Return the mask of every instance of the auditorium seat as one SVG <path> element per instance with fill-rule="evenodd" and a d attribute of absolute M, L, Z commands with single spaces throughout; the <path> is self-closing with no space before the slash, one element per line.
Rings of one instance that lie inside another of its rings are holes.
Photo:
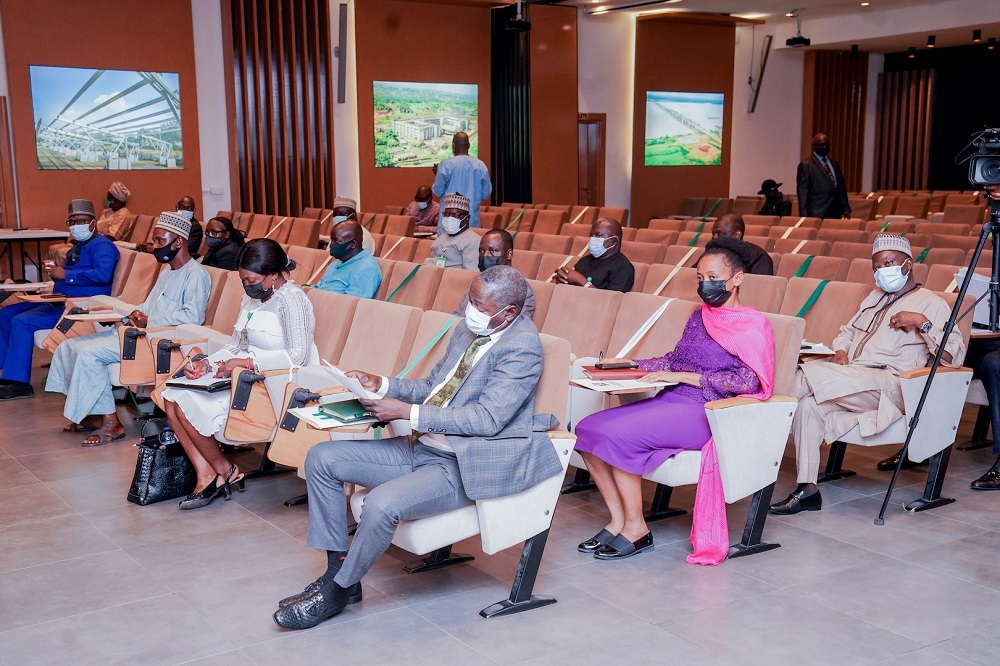
<path fill-rule="evenodd" d="M 529 209 L 525 208 L 519 209 L 515 209 L 511 208 L 512 213 L 504 224 L 504 228 L 513 233 L 517 231 L 524 232 L 532 232 L 539 210 L 534 209 Z"/>
<path fill-rule="evenodd" d="M 975 248 L 978 242 L 978 231 L 976 236 L 961 236 L 943 235 L 935 234 L 931 235 L 929 241 L 923 244 L 938 248 L 942 247 L 953 248 L 959 248 L 967 251 Z"/>
<path fill-rule="evenodd" d="M 691 219 L 682 221 L 683 223 L 683 231 L 688 231 L 698 233 L 704 232 L 711 233 L 714 225 L 714 220 L 707 220 L 700 218 Z"/>
<path fill-rule="evenodd" d="M 386 215 L 384 229 L 381 233 L 405 236 L 413 236 L 415 228 L 416 220 L 414 217 L 405 215 Z"/>
<path fill-rule="evenodd" d="M 388 215 L 403 215 L 404 213 L 405 207 L 403 206 L 385 205 L 383 209 L 382 213 Z"/>
<path fill-rule="evenodd" d="M 204 324 L 224 335 L 229 335 L 233 332 L 241 307 L 244 294 L 243 284 L 237 271 L 230 271 L 225 277 L 225 281 L 213 316 L 211 320 L 206 319 Z"/>
<path fill-rule="evenodd" d="M 486 206 L 481 208 L 481 212 L 494 213 L 498 214 L 500 216 L 498 228 L 507 229 L 513 216 L 515 209 L 509 207 L 495 206 Z M 525 209 L 521 209 L 522 212 Z"/>
<path fill-rule="evenodd" d="M 156 261 L 152 254 L 136 252 L 126 279 L 118 298 L 126 303 L 137 305 L 143 303 L 156 281 L 163 266 Z"/>
<path fill-rule="evenodd" d="M 649 221 L 646 231 L 680 232 L 685 230 L 687 219 L 672 219 L 654 218 Z M 639 229 L 639 231 L 644 231 L 644 229 Z"/>
<path fill-rule="evenodd" d="M 468 293 L 469 285 L 480 272 L 454 268 L 440 269 L 442 272 L 439 283 L 431 295 L 431 304 L 428 309 L 441 312 L 452 313 L 456 310 L 463 297 Z M 423 376 L 419 374 L 412 376 Z"/>
<path fill-rule="evenodd" d="M 929 195 L 928 215 L 942 212 L 944 208 L 946 198 L 948 193 L 943 191 L 937 191 Z"/>
<path fill-rule="evenodd" d="M 687 267 L 693 267 L 695 263 L 705 250 L 702 246 L 693 246 L 679 245 L 675 244 L 666 247 L 662 261 L 668 268 L 680 265 Z"/>
<path fill-rule="evenodd" d="M 818 229 L 813 227 L 793 227 L 773 226 L 768 228 L 767 236 L 778 239 L 816 240 Z"/>
<path fill-rule="evenodd" d="M 670 246 L 675 244 L 679 235 L 679 230 L 673 231 L 649 228 L 637 228 L 635 231 L 634 241 L 638 242 L 651 243 L 657 243 L 666 246 Z"/>
<path fill-rule="evenodd" d="M 874 220 L 866 223 L 865 229 L 869 234 L 878 233 L 901 234 L 911 234 L 915 232 L 916 224 L 911 221 L 892 221 Z"/>
<path fill-rule="evenodd" d="M 677 211 L 676 216 L 682 218 L 700 217 L 705 206 L 706 199 L 703 197 L 684 197 Z"/>
<path fill-rule="evenodd" d="M 603 218 L 608 218 L 616 220 L 624 227 L 628 227 L 629 211 L 627 208 L 606 207 L 601 207 L 598 212 L 598 217 Z"/>
<path fill-rule="evenodd" d="M 694 302 L 701 302 L 697 292 L 697 272 L 695 267 L 687 267 L 688 261 L 684 267 L 671 266 L 663 264 L 655 264 L 650 266 L 641 290 L 644 293 L 656 294 L 659 289 L 659 296 L 671 298 L 677 298 Z M 698 259 L 699 254 L 691 259 L 691 264 Z M 664 287 L 664 281 L 668 281 Z"/>
<path fill-rule="evenodd" d="M 824 226 L 818 230 L 816 239 L 826 241 L 833 243 L 840 242 L 863 243 L 868 239 L 868 234 L 863 230 L 828 229 Z"/>
<path fill-rule="evenodd" d="M 537 234 L 550 234 L 554 235 L 558 234 L 562 225 L 568 221 L 568 213 L 556 210 L 539 210 L 531 231 Z"/>
<path fill-rule="evenodd" d="M 433 246 L 434 240 L 429 238 L 420 238 L 416 240 L 412 261 L 417 262 L 421 262 L 429 258 L 430 258 L 431 252 Z"/>
<path fill-rule="evenodd" d="M 752 225 L 746 224 L 744 232 L 744 236 L 753 236 L 768 237 L 768 232 L 771 227 L 764 225 Z"/>
<path fill-rule="evenodd" d="M 311 218 L 319 220 L 323 215 L 323 209 L 317 208 L 307 207 L 302 210 L 302 217 Z"/>
<path fill-rule="evenodd" d="M 737 196 L 733 203 L 730 213 L 743 216 L 748 214 L 753 215 L 759 211 L 763 205 L 764 201 L 764 197 L 760 196 Z"/>
<path fill-rule="evenodd" d="M 355 297 L 311 288 L 306 296 L 312 304 L 315 317 L 315 342 L 320 358 L 335 364 L 339 363 L 342 351 L 352 326 L 357 305 L 362 299 Z"/>
<path fill-rule="evenodd" d="M 631 227 L 623 227 L 622 232 L 622 239 L 629 241 L 636 241 L 635 236 L 638 229 Z"/>
<path fill-rule="evenodd" d="M 962 236 L 969 236 L 973 227 L 969 224 L 965 224 L 938 222 L 920 222 L 916 224 L 916 233 L 921 234 L 938 234 Z"/>
<path fill-rule="evenodd" d="M 982 206 L 985 208 L 982 195 L 975 193 L 968 192 L 964 193 L 949 193 L 946 197 L 944 210 L 946 211 L 949 206 L 957 205 L 960 206 Z"/>
<path fill-rule="evenodd" d="M 575 256 L 588 249 L 590 236 L 575 236 L 573 235 L 569 253 Z"/>
<path fill-rule="evenodd" d="M 790 279 L 794 277 L 807 277 L 837 281 L 843 281 L 847 276 L 850 262 L 845 258 L 825 256 L 810 256 L 802 254 L 783 254 L 780 261 L 776 267 L 775 274 Z"/>
<path fill-rule="evenodd" d="M 740 291 L 740 297 L 741 303 L 755 308 L 763 312 L 778 313 L 781 306 L 788 281 L 785 277 L 779 276 L 761 275 L 746 273 Z"/>
<path fill-rule="evenodd" d="M 462 317 L 452 314 L 452 310 L 431 310 L 423 312 L 420 321 L 417 331 L 412 342 L 411 349 L 405 368 L 409 368 L 405 376 L 410 379 L 425 377 L 429 375 L 434 366 L 446 353 L 448 344 L 455 325 Z M 427 346 L 433 342 L 433 346 L 427 351 Z M 422 359 L 417 357 L 423 352 Z"/>
<path fill-rule="evenodd" d="M 822 222 L 822 218 L 814 217 L 789 215 L 791 216 L 782 216 L 774 226 L 804 228 L 819 228 Z"/>
<path fill-rule="evenodd" d="M 743 220 L 746 225 L 751 225 L 773 226 L 778 224 L 780 218 L 776 215 L 760 215 L 755 214 L 751 215 L 743 215 Z"/>
<path fill-rule="evenodd" d="M 868 242 L 861 242 L 855 243 L 849 242 L 837 241 L 832 244 L 832 248 L 830 252 L 830 256 L 841 257 L 851 260 L 858 258 L 865 258 L 870 260 L 872 255 L 872 244 Z"/>
<path fill-rule="evenodd" d="M 895 195 L 883 194 L 877 196 L 876 199 L 875 211 L 876 217 L 883 217 L 894 213 L 896 203 L 899 197 Z"/>
<path fill-rule="evenodd" d="M 630 241 L 622 241 L 621 252 L 633 263 L 640 262 L 648 264 L 658 263 L 663 259 L 665 247 L 660 244 Z"/>
<path fill-rule="evenodd" d="M 596 289 L 587 289 L 572 285 L 556 285 L 547 312 L 540 328 L 540 332 L 569 340 L 572 353 L 577 356 L 597 356 L 599 352 L 606 352 L 614 321 L 623 297 L 621 292 Z"/>
<path fill-rule="evenodd" d="M 841 230 L 864 231 L 866 221 L 853 217 L 848 219 L 841 219 L 825 218 L 821 220 L 820 229 L 831 230 Z"/>
<path fill-rule="evenodd" d="M 960 248 L 950 248 L 938 247 L 926 248 L 914 245 L 912 248 L 914 259 L 917 263 L 922 263 L 932 265 L 936 263 L 951 264 L 958 264 L 963 263 L 967 252 Z"/>
<path fill-rule="evenodd" d="M 852 217 L 859 218 L 863 220 L 871 220 L 875 219 L 877 202 L 875 199 L 855 198 L 849 197 L 849 204 L 851 208 L 851 213 Z"/>
<path fill-rule="evenodd" d="M 272 226 L 273 216 L 261 214 L 253 214 L 251 222 L 246 233 L 247 239 L 253 239 L 264 238 Z"/>
<path fill-rule="evenodd" d="M 418 244 L 418 239 L 410 237 L 397 237 L 386 234 L 381 256 L 396 261 L 414 261 Z M 419 259 L 423 262 L 424 257 Z"/>
<path fill-rule="evenodd" d="M 892 215 L 907 215 L 916 218 L 926 218 L 930 201 L 929 197 L 924 194 L 919 196 L 902 196 L 898 199 Z"/>
<path fill-rule="evenodd" d="M 286 242 L 291 246 L 300 246 L 310 248 L 317 248 L 319 239 L 319 221 L 305 218 L 297 217 L 286 222 L 286 226 L 290 224 Z"/>
<path fill-rule="evenodd" d="M 979 233 L 978 228 L 984 223 L 987 218 L 987 210 L 986 203 L 976 203 L 964 205 L 956 204 L 950 204 L 946 205 L 943 211 L 942 222 L 946 224 L 968 224 L 973 233 Z"/>
<path fill-rule="evenodd" d="M 774 251 L 783 254 L 801 254 L 822 256 L 826 256 L 830 254 L 832 244 L 825 241 L 788 239 L 775 239 Z"/>
<path fill-rule="evenodd" d="M 512 265 L 523 275 L 527 278 L 531 278 L 537 274 L 538 269 L 543 253 L 529 250 L 515 250 L 512 260 Z"/>
<path fill-rule="evenodd" d="M 288 237 L 291 227 L 290 223 L 293 218 L 286 216 L 273 216 L 271 226 L 265 237 L 284 245 L 288 244 Z"/>
<path fill-rule="evenodd" d="M 286 252 L 289 258 L 296 262 L 297 266 L 290 274 L 290 279 L 300 286 L 307 283 L 311 276 L 317 271 L 327 258 L 333 260 L 327 251 L 320 250 L 301 246 L 290 245 L 286 247 Z M 318 222 L 315 219 L 311 222 Z"/>
<path fill-rule="evenodd" d="M 138 245 L 143 243 L 148 240 L 152 230 L 154 221 L 154 216 L 141 214 L 136 216 L 136 222 L 129 237 L 129 241 Z"/>
<path fill-rule="evenodd" d="M 515 250 L 529 250 L 534 234 L 529 231 L 513 231 L 511 235 L 512 235 Z"/>
<path fill-rule="evenodd" d="M 839 333 L 840 327 L 850 322 L 857 312 L 861 301 L 871 292 L 871 288 L 864 284 L 838 281 L 827 281 L 815 302 L 806 312 L 802 312 L 803 306 L 818 289 L 823 280 L 809 277 L 791 278 L 785 290 L 779 313 L 783 315 L 802 317 L 805 321 L 804 339 L 830 346 Z"/>
<path fill-rule="evenodd" d="M 386 230 L 386 223 L 389 216 L 381 213 L 357 211 L 357 218 L 358 222 L 371 233 L 376 233 L 413 236 L 412 232 L 406 234 L 398 233 Z M 332 234 L 332 225 L 330 232 Z M 406 225 L 403 225 L 404 230 Z"/>
<path fill-rule="evenodd" d="M 393 267 L 391 274 L 382 278 L 387 284 L 385 301 L 392 297 L 392 302 L 415 307 L 424 310 L 430 309 L 435 297 L 435 293 L 441 282 L 443 272 L 461 269 L 447 268 L 424 264 L 420 262 L 416 263 L 397 261 Z"/>
<path fill-rule="evenodd" d="M 565 255 L 569 253 L 572 245 L 572 237 L 564 235 L 557 235 L 541 234 L 536 232 L 532 239 L 530 249 L 535 252 L 552 253 Z"/>
<path fill-rule="evenodd" d="M 568 223 L 570 224 L 565 224 L 560 228 L 559 235 L 566 236 L 583 236 L 590 237 L 591 224 L 575 223 Z"/>
<path fill-rule="evenodd" d="M 702 211 L 698 217 L 705 219 L 710 218 L 717 218 L 730 212 L 733 203 L 732 199 L 724 197 L 719 198 L 709 197 L 705 201 Z"/>
<path fill-rule="evenodd" d="M 708 231 L 700 232 L 699 233 L 688 231 L 681 232 L 678 237 L 677 244 L 684 246 L 696 246 L 704 247 L 711 238 L 711 230 L 709 229 Z"/>
<path fill-rule="evenodd" d="M 480 213 L 480 224 L 482 229 L 487 229 L 502 228 L 501 222 L 502 218 L 499 213 Z"/>
<path fill-rule="evenodd" d="M 529 279 L 528 283 L 534 293 L 536 302 L 535 311 L 533 318 L 536 327 L 540 327 L 546 316 L 551 302 L 555 287 L 555 283 Z"/>
<path fill-rule="evenodd" d="M 568 224 L 573 225 L 583 225 L 589 228 L 599 216 L 600 208 L 596 206 L 572 206 L 569 212 L 568 220 Z"/>
<path fill-rule="evenodd" d="M 776 239 L 774 238 L 763 236 L 754 236 L 748 234 L 744 236 L 744 240 L 749 243 L 759 246 L 767 252 L 773 251 L 775 245 Z"/>
<path fill-rule="evenodd" d="M 534 279 L 542 281 L 555 281 L 553 277 L 554 272 L 561 266 L 573 268 L 579 259 L 576 256 L 568 253 L 542 253 Z"/>
<path fill-rule="evenodd" d="M 339 364 L 344 370 L 356 369 L 388 376 L 397 374 L 406 364 L 422 314 L 418 308 L 396 303 L 359 298 L 349 332 L 342 351 Z"/>
<path fill-rule="evenodd" d="M 955 276 L 961 270 L 967 267 L 964 265 L 936 263 L 930 265 L 924 284 L 927 289 L 939 292 L 945 292 L 955 280 Z M 981 265 L 974 270 L 978 274 L 989 277 L 992 271 L 990 265 Z M 955 291 L 954 287 L 951 291 Z"/>

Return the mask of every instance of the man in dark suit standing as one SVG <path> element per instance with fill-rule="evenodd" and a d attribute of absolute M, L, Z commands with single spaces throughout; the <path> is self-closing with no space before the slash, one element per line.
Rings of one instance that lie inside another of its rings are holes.
<path fill-rule="evenodd" d="M 542 345 L 532 320 L 520 315 L 529 287 L 520 272 L 509 266 L 494 266 L 484 271 L 471 282 L 465 319 L 456 326 L 445 354 L 425 379 L 388 378 L 357 371 L 347 373 L 382 398 L 361 402 L 380 421 L 409 420 L 413 433 L 384 440 L 344 440 L 324 442 L 309 450 L 305 466 L 309 495 L 309 546 L 327 551 L 328 571 L 298 594 L 280 601 L 273 621 L 287 629 L 309 629 L 361 599 L 360 580 L 390 545 L 399 521 L 427 517 L 466 506 L 476 501 L 519 493 L 561 472 L 562 467 L 545 431 L 558 424 L 552 414 L 534 414 L 534 398 L 541 371 Z M 349 552 L 344 483 L 357 483 L 371 490 Z"/>
<path fill-rule="evenodd" d="M 851 213 L 844 176 L 837 162 L 829 158 L 830 145 L 828 136 L 821 133 L 814 136 L 812 140 L 813 154 L 799 164 L 797 172 L 797 192 L 800 216 L 838 219 L 842 217 L 849 217 Z"/>

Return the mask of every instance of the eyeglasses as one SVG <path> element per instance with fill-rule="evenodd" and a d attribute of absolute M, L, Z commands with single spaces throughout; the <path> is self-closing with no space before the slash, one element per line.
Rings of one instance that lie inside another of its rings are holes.
<path fill-rule="evenodd" d="M 229 233 L 226 229 L 221 231 L 210 231 L 206 232 L 206 236 L 214 238 L 220 238 L 224 236 Z"/>

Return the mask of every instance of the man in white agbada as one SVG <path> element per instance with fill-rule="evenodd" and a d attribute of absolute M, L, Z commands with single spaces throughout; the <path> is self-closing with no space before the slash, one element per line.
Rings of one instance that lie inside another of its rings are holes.
<path fill-rule="evenodd" d="M 951 309 L 943 299 L 915 282 L 911 247 L 907 238 L 897 235 L 879 234 L 874 241 L 872 263 L 877 288 L 863 300 L 858 313 L 842 328 L 831 346 L 836 352 L 830 362 L 812 362 L 801 364 L 796 373 L 792 393 L 799 401 L 791 430 L 795 442 L 798 486 L 785 500 L 771 505 L 770 512 L 783 515 L 821 510 L 822 500 L 817 485 L 821 444 L 834 442 L 858 425 L 863 437 L 880 433 L 902 417 L 903 401 L 899 379 L 899 373 L 926 366 L 938 350 Z M 941 363 L 948 367 L 961 367 L 966 350 L 960 331 L 954 328 L 946 343 Z M 896 465 L 894 456 L 878 465 Z"/>
<path fill-rule="evenodd" d="M 84 447 L 99 446 L 124 437 L 125 431 L 117 416 L 107 366 L 120 361 L 118 334 L 113 327 L 106 331 L 67 340 L 56 347 L 45 391 L 67 394 L 63 415 L 71 422 L 63 429 L 68 432 L 95 431 L 82 443 Z M 174 212 L 162 212 L 157 220 L 152 233 L 154 255 L 159 263 L 166 264 L 145 302 L 128 316 L 128 324 L 139 328 L 203 323 L 211 287 L 210 277 L 206 269 L 191 256 L 186 245 L 192 222 Z"/>

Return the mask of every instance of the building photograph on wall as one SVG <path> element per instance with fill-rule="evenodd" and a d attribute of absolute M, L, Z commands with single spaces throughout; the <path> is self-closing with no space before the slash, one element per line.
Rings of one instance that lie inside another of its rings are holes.
<path fill-rule="evenodd" d="M 183 168 L 179 94 L 179 77 L 177 73 L 150 72 L 41 66 L 29 66 L 38 169 L 44 170 L 103 170 L 174 169 Z"/>
<path fill-rule="evenodd" d="M 451 143 L 455 132 L 467 132 L 471 143 L 469 154 L 478 157 L 478 86 L 472 84 L 399 82 L 376 81 L 373 83 L 375 160 L 375 167 L 429 167 L 451 156 Z"/>
<path fill-rule="evenodd" d="M 695 93 L 646 91 L 646 115 L 644 157 L 644 166 L 703 166 L 720 165 L 722 160 L 722 138 L 724 95 L 719 93 Z"/>

